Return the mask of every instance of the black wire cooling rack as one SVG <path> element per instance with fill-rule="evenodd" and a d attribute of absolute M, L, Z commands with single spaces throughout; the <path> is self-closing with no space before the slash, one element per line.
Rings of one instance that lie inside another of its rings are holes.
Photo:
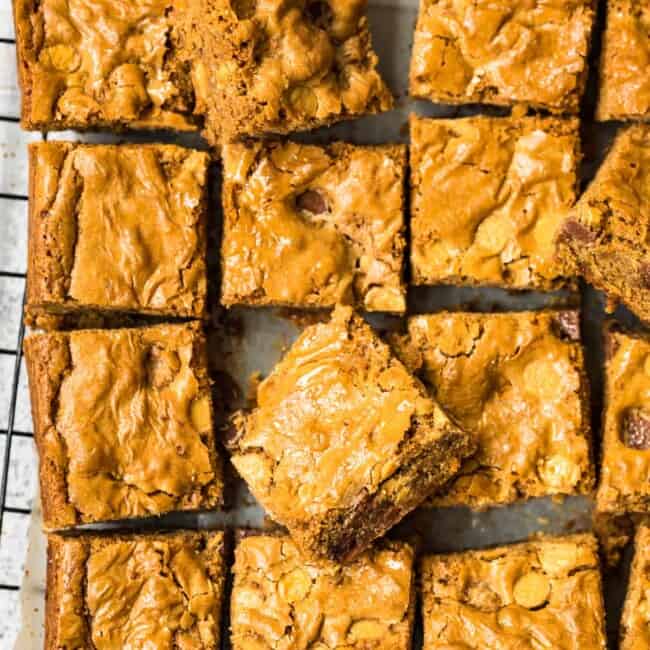
<path fill-rule="evenodd" d="M 34 437 L 31 432 L 16 430 L 14 426 L 16 419 L 16 407 L 18 398 L 22 356 L 22 346 L 24 335 L 24 327 L 21 308 L 20 323 L 15 348 L 0 348 L 0 355 L 5 355 L 13 357 L 13 372 L 8 376 L 0 377 L 1 382 L 11 382 L 10 391 L 9 409 L 6 429 L 0 429 L 0 437 L 5 437 L 5 445 L 0 476 L 0 540 L 2 535 L 6 521 L 6 514 L 28 517 L 31 513 L 31 509 L 15 507 L 7 505 L 12 445 L 12 441 L 18 437 Z M 27 207 L 27 195 L 0 193 L 0 200 L 20 202 L 24 204 L 24 213 Z M 25 282 L 26 274 L 5 269 L 0 269 L 0 279 L 18 279 Z M 0 600 L 6 591 L 19 591 L 20 585 L 9 582 L 5 582 L 4 577 L 0 577 Z M 19 124 L 19 118 L 14 116 L 0 115 L 0 122 Z M 11 38 L 0 38 L 0 44 L 15 46 L 15 40 Z M 26 219 L 23 225 L 27 229 Z"/>
<path fill-rule="evenodd" d="M 9 408 L 6 430 L 0 430 L 0 435 L 4 435 L 5 441 L 4 456 L 2 460 L 2 468 L 0 486 L 0 537 L 1 537 L 5 520 L 5 514 L 9 513 L 27 517 L 32 513 L 30 509 L 7 506 L 7 499 L 12 442 L 15 437 L 32 437 L 33 433 L 15 430 L 14 426 L 22 357 L 22 346 L 24 335 L 24 325 L 21 312 L 21 317 L 15 349 L 0 349 L 0 354 L 14 356 L 13 371 L 10 378 L 0 378 L 0 381 L 11 381 Z M 0 278 L 18 278 L 25 279 L 25 274 L 0 269 Z M 27 202 L 27 196 L 4 194 L 0 194 L 0 199 Z M 0 583 L 0 592 L 9 591 L 16 591 L 20 589 L 20 584 L 8 584 Z M 0 121 L 17 121 L 12 118 L 0 116 Z"/>

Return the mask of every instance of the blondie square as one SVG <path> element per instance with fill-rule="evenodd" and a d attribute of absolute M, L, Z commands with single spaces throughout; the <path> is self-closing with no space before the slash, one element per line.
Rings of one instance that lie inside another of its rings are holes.
<path fill-rule="evenodd" d="M 643 650 L 650 647 L 650 528 L 647 523 L 640 526 L 635 537 L 635 552 L 628 584 L 626 597 L 621 621 L 619 650 Z"/>
<path fill-rule="evenodd" d="M 273 537 L 262 534 L 243 538 L 235 549 L 234 582 L 231 600 L 231 644 L 233 650 L 248 650 L 268 648 L 344 648 L 348 650 L 410 650 L 415 602 L 413 551 L 407 544 L 385 540 L 367 550 L 352 563 L 344 565 L 325 560 L 306 560 L 289 537 Z"/>
<path fill-rule="evenodd" d="M 22 126 L 31 130 L 47 130 L 111 128 L 195 130 L 194 97 L 189 70 L 176 56 L 177 32 L 173 26 L 175 0 L 13 0 L 19 74 L 22 90 Z"/>
<path fill-rule="evenodd" d="M 48 541 L 45 641 L 45 650 L 75 649 L 112 650 L 119 648 L 218 650 L 220 646 L 220 628 L 225 585 L 224 536 L 223 532 L 200 532 L 178 531 L 166 534 L 138 534 L 118 536 L 86 536 L 70 538 L 50 534 Z"/>
<path fill-rule="evenodd" d="M 366 15 L 366 0 L 270 0 L 266 2 L 253 2 L 249 0 L 195 0 L 185 3 L 179 21 L 183 44 L 182 55 L 191 67 L 198 112 L 205 115 L 204 135 L 215 146 L 243 137 L 305 130 L 364 115 L 389 110 L 393 104 L 393 98 L 377 70 L 377 57 L 372 48 Z"/>
<path fill-rule="evenodd" d="M 617 514 L 628 513 L 650 513 L 650 338 L 640 335 L 626 334 L 610 326 L 605 335 L 606 360 L 604 426 L 601 473 L 597 497 L 597 511 Z"/>
<path fill-rule="evenodd" d="M 224 175 L 223 191 L 224 229 L 222 249 L 222 304 L 281 305 L 293 307 L 330 307 L 340 302 L 352 303 L 369 311 L 403 312 L 405 308 L 405 288 L 402 278 L 404 254 L 404 198 L 406 147 L 397 145 L 361 146 L 337 143 L 324 147 L 285 142 L 250 143 L 226 145 L 223 149 Z"/>
<path fill-rule="evenodd" d="M 650 65 L 650 5 L 644 0 L 608 0 L 607 5 L 607 24 L 603 39 L 600 73 L 600 93 L 596 117 L 600 120 L 650 119 L 650 78 L 647 72 Z"/>
<path fill-rule="evenodd" d="M 207 374 L 205 339 L 196 323 L 116 330 L 84 330 L 31 335 L 24 342 L 37 447 L 40 461 L 40 479 L 45 529 L 54 529 L 85 523 L 162 514 L 170 511 L 209 508 L 221 505 L 223 483 L 221 463 L 215 444 L 210 381 Z"/>
<path fill-rule="evenodd" d="M 558 256 L 568 264 L 574 263 L 581 274 L 597 288 L 606 292 L 611 300 L 623 302 L 644 321 L 650 321 L 650 252 L 648 244 L 650 240 L 650 125 L 636 125 L 621 132 L 592 182 L 579 200 L 563 226 L 558 237 Z"/>
<path fill-rule="evenodd" d="M 549 290 L 567 284 L 570 268 L 555 259 L 555 237 L 577 198 L 580 152 L 578 121 L 553 118 L 510 118 L 474 117 L 458 119 L 425 119 L 412 115 L 410 120 L 411 134 L 410 162 L 411 172 L 411 270 L 414 284 L 493 285 L 513 289 Z"/>
<path fill-rule="evenodd" d="M 272 519 L 286 527 L 307 556 L 343 561 L 353 558 L 457 473 L 462 459 L 474 450 L 473 438 L 451 422 L 422 386 L 391 353 L 388 347 L 350 307 L 338 306 L 328 322 L 307 327 L 275 369 L 258 387 L 256 409 L 234 415 L 229 444 L 232 462 Z"/>
<path fill-rule="evenodd" d="M 596 4 L 593 0 L 506 0 L 499 2 L 488 0 L 421 0 L 419 16 L 415 32 L 410 72 L 410 93 L 414 96 L 448 104 L 482 103 L 500 105 L 522 104 L 556 113 L 577 113 L 587 77 L 587 59 Z"/>
<path fill-rule="evenodd" d="M 581 534 L 566 537 L 548 538 L 494 549 L 425 557 L 421 565 L 422 600 L 424 630 L 424 650 L 460 648 L 497 648 L 504 650 L 547 647 L 557 649 L 606 650 L 605 619 L 597 543 L 592 534 Z"/>
<path fill-rule="evenodd" d="M 153 144 L 137 145 L 83 145 L 67 142 L 38 142 L 30 145 L 29 240 L 27 313 L 33 315 L 38 313 L 125 312 L 177 317 L 204 317 L 206 310 L 206 218 L 208 157 L 205 153 L 172 145 Z"/>
<path fill-rule="evenodd" d="M 588 387 L 580 338 L 579 315 L 574 311 L 555 312 L 545 311 L 491 314 L 463 313 L 441 313 L 409 318 L 407 339 L 395 339 L 395 348 L 410 370 L 420 376 L 442 408 L 463 428 L 476 434 L 478 452 L 464 463 L 459 473 L 440 495 L 429 501 L 436 506 L 464 505 L 477 508 L 506 504 L 522 499 L 559 494 L 591 493 L 594 485 L 594 469 L 592 461 Z"/>

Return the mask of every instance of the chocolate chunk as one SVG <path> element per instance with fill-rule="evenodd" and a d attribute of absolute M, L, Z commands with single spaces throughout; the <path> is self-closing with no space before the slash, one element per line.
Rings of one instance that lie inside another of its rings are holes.
<path fill-rule="evenodd" d="M 575 219 L 568 219 L 564 224 L 561 234 L 561 238 L 565 240 L 574 240 L 581 243 L 590 243 L 596 240 L 598 234 Z"/>
<path fill-rule="evenodd" d="M 555 321 L 560 338 L 572 341 L 580 341 L 580 323 L 578 311 L 562 311 L 557 314 Z"/>
<path fill-rule="evenodd" d="M 303 210 L 315 214 L 321 214 L 327 211 L 328 209 L 327 203 L 324 197 L 316 190 L 307 190 L 296 197 L 296 205 L 299 210 Z"/>
<path fill-rule="evenodd" d="M 646 450 L 650 449 L 650 413 L 640 408 L 632 408 L 627 411 L 623 417 L 622 430 L 621 434 L 623 443 L 630 448 L 640 450 Z"/>

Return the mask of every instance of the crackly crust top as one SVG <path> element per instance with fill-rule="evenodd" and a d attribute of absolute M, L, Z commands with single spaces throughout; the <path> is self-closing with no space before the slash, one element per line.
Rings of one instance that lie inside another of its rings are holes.
<path fill-rule="evenodd" d="M 620 131 L 608 154 L 593 180 L 568 216 L 558 235 L 558 255 L 569 264 L 575 264 L 582 275 L 598 288 L 606 292 L 612 300 L 625 302 L 642 320 L 650 321 L 650 211 L 650 125 L 639 124 Z"/>
<path fill-rule="evenodd" d="M 46 635 L 50 642 L 47 649 L 92 647 L 98 650 L 121 650 L 126 647 L 150 647 L 158 649 L 187 648 L 198 650 L 218 650 L 220 641 L 220 624 L 225 582 L 224 537 L 223 532 L 177 532 L 168 534 L 73 538 L 50 537 L 48 541 L 48 614 L 46 621 Z"/>
<path fill-rule="evenodd" d="M 551 538 L 489 550 L 428 557 L 422 561 L 423 618 L 424 622 L 424 650 L 442 647 L 497 647 L 510 650 L 542 644 L 568 650 L 606 650 L 604 624 L 605 619 L 596 539 L 586 534 L 560 538 Z"/>
<path fill-rule="evenodd" d="M 432 446 L 451 433 L 461 441 L 470 439 L 452 423 L 415 378 L 410 374 L 366 323 L 348 307 L 338 306 L 329 321 L 308 327 L 272 372 L 258 387 L 256 408 L 247 413 L 239 413 L 234 420 L 235 436 L 230 443 L 232 461 L 255 495 L 276 520 L 290 528 L 306 527 L 329 513 L 358 506 L 363 495 L 373 495 L 427 446 Z M 450 453 L 448 463 L 458 461 L 457 452 Z M 468 454 L 472 446 L 467 444 L 464 455 Z M 397 498 L 412 499 L 411 493 Z"/>
<path fill-rule="evenodd" d="M 607 4 L 607 26 L 603 38 L 597 118 L 601 120 L 618 119 L 650 119 L 650 80 L 647 74 L 647 70 L 650 60 L 650 6 L 642 0 L 610 0 Z"/>
<path fill-rule="evenodd" d="M 205 342 L 196 325 L 166 325 L 146 328 L 113 330 L 83 330 L 70 333 L 35 334 L 26 339 L 25 348 L 32 398 L 37 407 L 35 414 L 36 437 L 39 450 L 46 528 L 98 521 L 159 514 L 178 509 L 194 509 L 220 504 L 222 494 L 221 466 L 214 445 L 211 401 L 204 349 Z M 54 379 L 46 375 L 55 350 L 60 367 Z M 41 395 L 49 394 L 51 406 L 47 410 L 40 408 Z"/>
<path fill-rule="evenodd" d="M 603 452 L 600 481 L 597 496 L 597 507 L 599 511 L 620 513 L 627 512 L 650 512 L 650 395 L 650 341 L 646 337 L 610 330 L 606 335 L 605 346 L 608 357 L 606 364 L 606 400 L 604 418 Z"/>
<path fill-rule="evenodd" d="M 477 117 L 458 119 L 423 119 L 412 115 L 410 147 L 412 223 L 411 265 L 414 282 L 418 284 L 472 284 L 495 285 L 516 289 L 536 288 L 548 290 L 567 283 L 572 268 L 555 259 L 554 239 L 577 196 L 577 172 L 580 156 L 577 120 Z"/>
<path fill-rule="evenodd" d="M 421 4 L 414 42 L 410 73 L 410 90 L 412 95 L 450 103 L 478 102 L 509 105 L 519 103 L 531 105 L 557 112 L 577 112 L 587 73 L 587 57 L 594 14 L 594 2 L 590 0 L 520 0 L 496 3 L 485 0 L 424 0 Z"/>
<path fill-rule="evenodd" d="M 215 146 L 241 137 L 310 129 L 344 119 L 390 109 L 393 103 L 392 97 L 377 69 L 377 57 L 372 48 L 365 10 L 366 0 L 264 0 L 192 0 L 182 13 L 183 56 L 191 66 L 198 110 L 206 115 L 205 136 Z"/>
<path fill-rule="evenodd" d="M 466 505 L 484 507 L 513 502 L 518 499 L 558 494 L 587 493 L 593 489 L 594 471 L 592 460 L 588 400 L 578 311 L 554 311 L 493 314 L 450 312 L 409 318 L 408 337 L 395 338 L 394 347 L 409 369 L 419 374 L 438 402 L 464 429 L 474 432 L 478 440 L 478 451 L 462 468 L 443 495 L 432 499 L 435 505 Z"/>
<path fill-rule="evenodd" d="M 55 308 L 86 308 L 161 313 L 177 316 L 203 317 L 206 297 L 206 227 L 205 210 L 208 158 L 206 153 L 170 145 L 81 145 L 65 142 L 43 142 L 30 145 L 30 245 L 28 301 L 30 305 L 43 305 Z"/>
<path fill-rule="evenodd" d="M 244 538 L 236 549 L 231 611 L 231 640 L 234 650 L 269 650 L 277 648 L 309 647 L 319 650 L 406 650 L 410 647 L 413 607 L 413 550 L 406 543 L 384 542 L 370 549 L 349 564 L 304 559 L 291 538 L 258 535 Z"/>
<path fill-rule="evenodd" d="M 342 302 L 352 302 L 367 310 L 402 312 L 405 308 L 405 289 L 402 279 L 404 242 L 403 195 L 406 151 L 404 146 L 363 147 L 338 143 L 322 147 L 287 142 L 267 144 L 257 143 L 226 145 L 223 150 L 225 223 L 222 250 L 222 301 L 226 304 L 276 304 L 305 307 L 327 307 Z"/>
<path fill-rule="evenodd" d="M 195 129 L 191 116 L 194 100 L 189 75 L 174 54 L 175 35 L 172 25 L 173 3 L 169 0 L 102 0 L 90 3 L 78 0 L 14 0 L 19 61 L 23 91 L 23 124 L 30 129 L 90 128 L 107 127 Z"/>

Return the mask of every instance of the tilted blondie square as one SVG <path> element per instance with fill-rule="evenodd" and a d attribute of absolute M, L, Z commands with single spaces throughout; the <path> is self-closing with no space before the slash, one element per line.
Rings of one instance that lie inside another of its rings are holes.
<path fill-rule="evenodd" d="M 353 558 L 457 473 L 462 459 L 474 451 L 474 439 L 451 422 L 422 386 L 391 353 L 388 347 L 350 307 L 338 306 L 329 322 L 308 326 L 273 371 L 257 388 L 257 407 L 249 412 L 240 412 L 233 418 L 230 444 L 232 462 L 259 501 L 274 520 L 286 527 L 306 555 L 343 561 Z"/>
<path fill-rule="evenodd" d="M 198 111 L 206 116 L 204 134 L 213 145 L 219 145 L 242 137 L 305 130 L 372 113 L 389 110 L 393 104 L 393 98 L 377 70 L 377 57 L 372 48 L 366 15 L 366 0 L 270 0 L 264 3 L 247 0 L 194 0 L 184 3 L 184 11 L 179 11 L 182 39 L 182 55 L 191 66 Z"/>
<path fill-rule="evenodd" d="M 478 452 L 466 461 L 442 494 L 429 501 L 436 506 L 463 505 L 478 508 L 507 504 L 522 499 L 559 494 L 589 494 L 594 488 L 594 469 L 592 460 L 588 386 L 580 337 L 579 313 L 543 311 L 490 314 L 450 312 L 410 317 L 408 325 L 408 337 L 393 337 L 394 348 L 409 369 L 421 377 L 440 405 L 463 428 L 476 433 Z"/>
<path fill-rule="evenodd" d="M 51 313 L 116 312 L 202 318 L 206 312 L 207 275 L 206 264 L 207 153 L 171 145 L 153 144 L 131 145 L 85 145 L 55 141 L 30 144 L 29 238 L 27 314 Z"/>
<path fill-rule="evenodd" d="M 303 557 L 292 540 L 285 536 L 276 537 L 261 534 L 243 537 L 235 550 L 234 583 L 231 599 L 231 643 L 233 650 L 245 650 L 273 648 L 345 648 L 349 650 L 410 650 L 415 605 L 414 550 L 405 543 L 383 540 L 363 553 L 352 563 L 343 565 L 326 560 L 311 560 Z"/>
<path fill-rule="evenodd" d="M 172 511 L 217 507 L 222 503 L 223 482 L 221 461 L 215 444 L 210 381 L 208 377 L 205 339 L 196 323 L 116 330 L 84 330 L 31 335 L 25 339 L 25 351 L 36 439 L 40 463 L 40 481 L 45 529 L 57 529 L 77 524 L 163 514 Z"/>
<path fill-rule="evenodd" d="M 607 5 L 607 25 L 604 33 L 600 69 L 599 99 L 596 116 L 598 120 L 650 119 L 650 80 L 647 71 L 650 61 L 650 5 L 644 0 L 608 0 Z"/>
<path fill-rule="evenodd" d="M 565 537 L 547 538 L 494 549 L 425 557 L 421 565 L 422 605 L 424 628 L 424 650 L 448 648 L 497 648 L 505 650 L 542 647 L 571 650 L 606 650 L 605 617 L 597 543 L 593 535 L 579 534 Z"/>
<path fill-rule="evenodd" d="M 606 366 L 605 371 L 605 396 L 602 462 L 597 498 L 597 511 L 615 514 L 630 513 L 650 513 L 650 338 L 642 335 L 627 334 L 610 325 L 605 335 Z"/>
<path fill-rule="evenodd" d="M 551 290 L 567 284 L 572 268 L 555 259 L 555 237 L 577 198 L 580 155 L 579 124 L 576 119 L 526 117 L 522 118 L 476 117 L 457 119 L 425 119 L 412 115 L 410 120 L 411 140 L 410 154 L 411 182 L 411 271 L 414 284 L 494 285 L 510 289 L 530 289 Z"/>
<path fill-rule="evenodd" d="M 627 592 L 620 625 L 620 650 L 641 650 L 650 647 L 650 528 L 646 522 L 639 527 L 635 539 L 635 552 L 627 588 Z"/>
<path fill-rule="evenodd" d="M 397 145 L 361 146 L 337 143 L 324 147 L 285 142 L 251 142 L 223 147 L 224 174 L 223 191 L 224 225 L 222 248 L 222 304 L 281 305 L 293 307 L 331 307 L 340 302 L 354 303 L 360 308 L 372 311 L 404 312 L 406 304 L 405 287 L 402 278 L 404 251 L 404 198 L 406 147 Z"/>
<path fill-rule="evenodd" d="M 558 237 L 558 256 L 568 264 L 573 263 L 588 282 L 607 293 L 611 300 L 623 302 L 644 321 L 650 321 L 650 215 L 650 125 L 636 125 L 621 132 L 594 179 L 579 200 L 562 227 Z"/>
<path fill-rule="evenodd" d="M 221 637 L 220 629 L 225 586 L 224 536 L 223 532 L 199 532 L 177 531 L 165 534 L 99 535 L 66 538 L 56 535 L 49 535 L 45 623 L 45 650 L 76 649 L 108 650 L 128 648 L 219 650 Z"/>
<path fill-rule="evenodd" d="M 507 0 L 496 3 L 489 0 L 421 0 L 419 16 L 415 32 L 410 72 L 410 93 L 414 96 L 448 104 L 479 103 L 502 105 L 524 104 L 556 113 L 577 113 L 587 77 L 587 60 L 595 11 L 595 0 Z"/>
<path fill-rule="evenodd" d="M 100 0 L 92 2 L 81 0 L 13 0 L 19 73 L 22 90 L 22 126 L 32 130 L 49 130 L 110 128 L 195 130 L 194 97 L 189 69 L 176 55 L 177 34 L 173 23 L 175 0 Z"/>

